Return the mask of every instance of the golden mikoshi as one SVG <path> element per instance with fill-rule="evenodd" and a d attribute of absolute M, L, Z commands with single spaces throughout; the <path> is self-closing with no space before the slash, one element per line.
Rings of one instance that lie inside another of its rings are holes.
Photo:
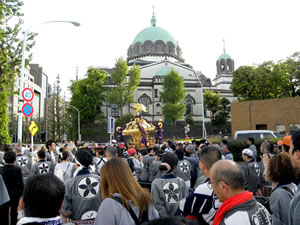
<path fill-rule="evenodd" d="M 157 143 L 161 141 L 162 137 L 162 132 L 163 122 L 159 121 L 157 125 L 156 125 L 144 118 L 140 115 L 141 111 L 143 112 L 147 112 L 146 108 L 143 104 L 139 103 L 137 103 L 132 107 L 131 108 L 135 110 L 136 114 L 136 116 L 133 121 L 129 121 L 124 128 L 118 127 L 117 126 L 116 130 L 119 134 L 119 139 L 124 140 L 123 136 L 131 136 L 132 138 L 130 145 L 132 145 L 136 148 L 143 148 L 151 146 L 155 143 L 154 139 L 149 135 L 152 133 L 157 132 L 156 141 Z"/>

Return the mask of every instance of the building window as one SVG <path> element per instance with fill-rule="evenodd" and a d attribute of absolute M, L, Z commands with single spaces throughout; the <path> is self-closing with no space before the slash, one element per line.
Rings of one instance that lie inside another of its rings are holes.
<path fill-rule="evenodd" d="M 267 124 L 256 124 L 256 130 L 267 130 L 268 129 Z"/>
<path fill-rule="evenodd" d="M 149 114 L 150 105 L 151 103 L 151 99 L 146 95 L 141 96 L 138 101 L 138 102 L 144 105 L 147 111 L 148 112 L 142 114 Z"/>
<path fill-rule="evenodd" d="M 169 54 L 172 54 L 174 52 L 173 47 L 172 45 L 169 45 L 168 51 L 169 49 Z"/>
<path fill-rule="evenodd" d="M 156 114 L 161 114 L 161 107 L 159 103 L 157 103 L 156 106 Z"/>
<path fill-rule="evenodd" d="M 285 125 L 276 125 L 276 133 L 280 135 L 278 136 L 284 136 L 286 131 L 285 130 Z"/>
<path fill-rule="evenodd" d="M 192 114 L 193 110 L 193 106 L 194 102 L 192 98 L 186 98 L 185 102 L 186 106 L 186 114 Z"/>
<path fill-rule="evenodd" d="M 160 52 L 161 52 L 161 45 L 158 45 L 157 47 L 157 51 Z"/>
<path fill-rule="evenodd" d="M 225 71 L 225 65 L 223 64 L 221 64 L 221 71 Z"/>
<path fill-rule="evenodd" d="M 154 89 L 155 93 L 155 98 L 158 98 L 158 89 Z"/>
<path fill-rule="evenodd" d="M 151 51 L 151 46 L 149 44 L 147 47 L 147 52 L 150 53 Z"/>
<path fill-rule="evenodd" d="M 297 129 L 300 129 L 300 124 L 290 124 L 290 132 L 291 136 Z"/>

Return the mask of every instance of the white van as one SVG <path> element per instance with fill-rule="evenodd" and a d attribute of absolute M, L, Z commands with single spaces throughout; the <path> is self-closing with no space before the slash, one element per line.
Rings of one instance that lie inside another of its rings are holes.
<path fill-rule="evenodd" d="M 274 132 L 270 130 L 240 130 L 235 132 L 234 139 L 248 139 L 250 137 L 254 138 L 255 140 L 258 139 L 274 138 L 278 137 L 274 134 Z"/>

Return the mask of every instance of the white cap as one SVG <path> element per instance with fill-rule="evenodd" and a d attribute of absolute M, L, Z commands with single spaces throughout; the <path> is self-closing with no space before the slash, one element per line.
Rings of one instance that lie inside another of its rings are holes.
<path fill-rule="evenodd" d="M 172 153 L 172 149 L 171 148 L 167 148 L 163 151 L 167 152 Z"/>
<path fill-rule="evenodd" d="M 112 140 L 112 143 L 115 144 L 118 142 L 116 140 Z"/>
<path fill-rule="evenodd" d="M 253 156 L 253 151 L 250 149 L 245 149 L 241 152 L 244 154 L 252 158 Z"/>

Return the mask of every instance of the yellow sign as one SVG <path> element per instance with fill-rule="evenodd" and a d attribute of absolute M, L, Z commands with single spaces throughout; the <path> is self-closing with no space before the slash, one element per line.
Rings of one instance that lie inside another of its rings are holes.
<path fill-rule="evenodd" d="M 39 128 L 38 128 L 37 124 L 33 121 L 32 120 L 30 127 L 29 125 L 29 130 L 32 136 L 34 136 L 37 132 Z"/>

